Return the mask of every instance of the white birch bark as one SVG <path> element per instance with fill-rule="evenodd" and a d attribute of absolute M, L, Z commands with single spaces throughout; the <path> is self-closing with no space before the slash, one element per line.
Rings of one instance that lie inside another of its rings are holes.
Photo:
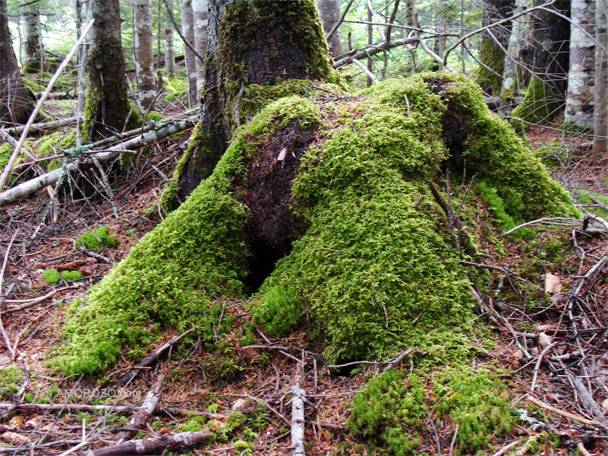
<path fill-rule="evenodd" d="M 595 36 L 598 43 L 595 50 L 595 82 L 594 141 L 594 152 L 599 156 L 608 156 L 608 56 L 600 47 L 608 48 L 608 20 L 606 8 L 607 0 L 596 0 L 596 32 Z"/>
<path fill-rule="evenodd" d="M 192 0 L 194 35 L 194 46 L 199 55 L 204 56 L 207 50 L 208 28 L 208 0 Z M 196 59 L 197 77 L 197 93 L 202 93 L 204 82 L 204 66 L 200 59 Z"/>
<path fill-rule="evenodd" d="M 152 22 L 151 0 L 133 0 L 135 31 L 134 38 L 135 66 L 136 70 L 138 97 L 143 107 L 146 109 L 150 108 L 155 96 L 154 64 L 153 47 Z"/>
<path fill-rule="evenodd" d="M 317 4 L 325 33 L 326 37 L 340 19 L 340 0 L 317 0 Z M 340 29 L 337 29 L 328 42 L 330 52 L 333 57 L 341 55 Z"/>
<path fill-rule="evenodd" d="M 571 0 L 571 18 L 570 61 L 566 105 L 565 122 L 571 122 L 580 127 L 593 127 L 594 94 L 595 46 L 594 37 L 595 0 Z"/>
<path fill-rule="evenodd" d="M 527 20 L 526 15 L 522 15 L 513 20 L 505 62 L 504 66 L 501 98 L 505 101 L 511 100 L 524 87 L 520 78 L 521 72 L 519 68 L 519 62 L 523 48 L 526 44 L 525 37 L 525 32 Z M 516 15 L 521 13 L 527 9 L 531 4 L 531 0 L 516 0 L 513 14 Z"/>
<path fill-rule="evenodd" d="M 173 25 L 167 12 L 165 10 L 164 20 L 165 52 L 165 66 L 166 74 L 168 79 L 175 77 L 175 53 L 174 44 Z M 169 4 L 171 11 L 174 11 L 174 4 L 173 0 L 167 0 L 168 5 Z"/>
<path fill-rule="evenodd" d="M 189 107 L 191 108 L 199 105 L 197 85 L 197 68 L 196 57 L 192 51 L 188 46 L 184 46 L 185 52 L 186 70 L 188 82 L 188 95 Z M 192 0 L 180 0 L 181 17 L 182 27 L 182 32 L 187 41 L 194 45 L 195 44 L 194 37 L 193 19 Z"/>

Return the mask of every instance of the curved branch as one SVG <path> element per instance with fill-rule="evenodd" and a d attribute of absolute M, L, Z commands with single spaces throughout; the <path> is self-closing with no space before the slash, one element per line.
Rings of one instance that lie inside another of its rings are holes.
<path fill-rule="evenodd" d="M 416 44 L 420 42 L 420 38 L 416 37 L 412 37 L 410 38 L 402 38 L 389 43 L 384 42 L 361 49 L 354 50 L 341 56 L 335 61 L 334 66 L 335 68 L 339 68 L 350 63 L 352 58 L 359 60 L 367 57 L 371 57 L 375 55 L 394 48 L 410 44 Z"/>

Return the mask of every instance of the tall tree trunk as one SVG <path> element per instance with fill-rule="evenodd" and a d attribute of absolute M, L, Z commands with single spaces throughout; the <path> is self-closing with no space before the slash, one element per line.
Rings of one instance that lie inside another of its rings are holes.
<path fill-rule="evenodd" d="M 526 16 L 520 16 L 513 21 L 508 46 L 508 54 L 505 59 L 502 86 L 501 96 L 503 103 L 507 103 L 511 101 L 515 95 L 519 93 L 524 88 L 522 82 L 522 74 L 523 72 L 521 67 L 522 53 L 525 47 L 525 32 L 527 20 Z M 530 0 L 516 0 L 515 4 L 514 15 L 521 13 L 528 8 L 530 4 Z"/>
<path fill-rule="evenodd" d="M 340 19 L 340 0 L 317 0 L 317 6 L 318 6 L 324 29 L 326 36 L 333 29 Z M 341 56 L 341 48 L 340 33 L 338 28 L 328 42 L 330 52 L 333 57 Z"/>
<path fill-rule="evenodd" d="M 598 44 L 595 50 L 595 102 L 594 106 L 595 110 L 594 117 L 594 152 L 599 156 L 608 157 L 608 55 L 600 48 L 608 49 L 608 12 L 606 8 L 607 3 L 606 0 L 596 0 L 596 25 L 595 36 Z"/>
<path fill-rule="evenodd" d="M 553 10 L 566 17 L 570 17 L 570 2 L 566 0 L 557 0 L 545 10 L 536 10 L 532 16 L 531 27 L 531 43 L 533 50 L 531 67 L 532 77 L 529 84 L 524 101 L 514 110 L 512 114 L 531 122 L 548 122 L 561 113 L 564 105 L 569 63 L 569 53 L 570 25 L 569 21 L 551 12 Z M 546 2 L 542 0 L 534 0 L 534 6 L 540 6 Z"/>
<path fill-rule="evenodd" d="M 193 52 L 188 46 L 184 46 L 185 52 L 186 69 L 188 84 L 188 95 L 189 107 L 198 106 L 200 103 L 198 98 L 199 96 L 197 88 L 197 63 L 195 59 L 198 59 Z M 180 4 L 182 28 L 182 32 L 187 41 L 194 45 L 195 45 L 194 35 L 193 20 L 192 0 L 180 0 Z"/>
<path fill-rule="evenodd" d="M 125 60 L 121 40 L 121 24 L 119 0 L 92 0 L 92 14 L 95 21 L 92 30 L 92 47 L 87 62 L 87 96 L 84 129 L 90 139 L 97 135 L 106 136 L 122 130 L 125 125 L 130 109 L 128 97 Z"/>
<path fill-rule="evenodd" d="M 200 56 L 205 56 L 207 51 L 208 37 L 208 15 L 209 5 L 208 0 L 192 0 L 194 41 L 196 51 Z M 196 60 L 197 82 L 197 91 L 200 97 L 201 96 L 205 82 L 205 76 L 204 63 L 197 58 Z"/>
<path fill-rule="evenodd" d="M 137 82 L 137 89 L 138 97 L 143 107 L 146 109 L 150 108 L 155 96 L 154 63 L 153 49 L 152 18 L 151 0 L 133 0 L 135 30 L 134 39 L 135 63 Z"/>
<path fill-rule="evenodd" d="M 75 6 L 76 28 L 76 38 L 77 40 L 80 36 L 82 27 L 82 1 L 80 0 L 75 0 Z M 77 52 L 77 61 L 78 65 L 80 65 L 81 59 L 81 52 Z"/>
<path fill-rule="evenodd" d="M 33 101 L 25 87 L 19 69 L 16 56 L 13 47 L 8 22 L 7 0 L 0 0 L 0 121 L 16 123 L 25 123 L 28 119 L 33 109 Z"/>
<path fill-rule="evenodd" d="M 594 95 L 595 47 L 594 35 L 595 11 L 595 0 L 571 0 L 571 17 L 570 60 L 568 79 L 568 87 L 566 99 L 566 110 L 564 120 L 580 127 L 593 127 Z"/>
<path fill-rule="evenodd" d="M 24 67 L 24 72 L 39 72 L 43 70 L 44 66 L 44 54 L 40 24 L 40 16 L 39 3 L 35 2 L 23 6 L 23 15 L 25 26 L 25 51 L 26 57 Z"/>
<path fill-rule="evenodd" d="M 171 20 L 167 11 L 165 9 L 164 20 L 165 53 L 165 69 L 167 78 L 170 79 L 175 77 L 175 60 L 174 37 L 173 25 Z M 174 11 L 174 4 L 173 0 L 167 0 L 168 5 L 169 4 L 171 11 Z"/>
<path fill-rule="evenodd" d="M 233 130 L 238 122 L 234 110 L 240 90 L 250 84 L 271 84 L 291 79 L 337 79 L 329 58 L 327 45 L 314 0 L 281 0 L 270 2 L 263 0 L 217 0 L 212 3 L 209 12 L 209 37 L 205 69 L 204 112 L 200 128 L 204 140 L 189 158 L 179 182 L 179 198 L 184 199 L 205 177 L 209 176 L 218 160 L 224 152 Z"/>
<path fill-rule="evenodd" d="M 494 27 L 482 34 L 482 39 L 480 53 L 480 60 L 482 63 L 479 68 L 477 82 L 482 88 L 485 93 L 489 95 L 498 95 L 502 87 L 502 75 L 504 71 L 505 53 L 503 49 L 507 49 L 511 28 L 511 23 L 507 23 L 499 27 Z M 512 15 L 515 0 L 483 0 L 483 9 L 482 26 L 485 27 L 502 20 L 506 19 Z"/>

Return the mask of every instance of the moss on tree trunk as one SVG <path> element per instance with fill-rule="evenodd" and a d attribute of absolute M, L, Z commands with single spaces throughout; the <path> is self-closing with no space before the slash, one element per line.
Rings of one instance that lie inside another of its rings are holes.
<path fill-rule="evenodd" d="M 230 136 L 238 124 L 235 107 L 241 88 L 253 84 L 273 84 L 292 79 L 310 79 L 330 81 L 337 81 L 339 77 L 331 65 L 323 29 L 313 0 L 283 0 L 271 2 L 263 0 L 225 0 L 211 3 L 209 18 L 209 42 L 205 72 L 206 83 L 203 95 L 205 111 L 201 121 L 204 141 L 194 147 L 179 179 L 179 197 L 182 201 L 205 177 L 209 176 L 217 162 L 226 149 Z"/>

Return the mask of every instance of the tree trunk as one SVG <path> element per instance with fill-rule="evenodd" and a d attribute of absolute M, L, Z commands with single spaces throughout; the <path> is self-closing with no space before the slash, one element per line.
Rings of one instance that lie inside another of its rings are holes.
<path fill-rule="evenodd" d="M 122 130 L 125 126 L 130 109 L 128 97 L 125 60 L 121 40 L 121 22 L 119 4 L 119 0 L 92 0 L 92 12 L 95 22 L 92 31 L 92 46 L 87 63 L 87 96 L 84 129 L 90 140 L 97 135 L 106 136 Z"/>
<path fill-rule="evenodd" d="M 165 9 L 164 20 L 164 26 L 165 48 L 165 69 L 167 78 L 171 79 L 175 77 L 175 53 L 174 46 L 173 25 L 171 20 L 167 11 Z M 173 0 L 167 0 L 170 7 L 171 11 L 174 11 L 174 4 Z"/>
<path fill-rule="evenodd" d="M 332 29 L 333 29 L 340 19 L 340 0 L 317 0 L 317 5 L 320 13 L 326 37 Z M 328 44 L 331 55 L 334 57 L 341 55 L 340 31 L 338 29 L 329 40 Z"/>
<path fill-rule="evenodd" d="M 531 68 L 532 76 L 524 101 L 514 110 L 512 114 L 531 122 L 549 122 L 563 111 L 569 63 L 570 22 L 548 10 L 536 10 L 532 16 L 531 27 L 531 41 L 533 52 Z M 570 16 L 570 2 L 566 0 L 558 0 L 552 5 L 547 7 L 566 17 Z M 546 3 L 542 0 L 534 0 L 534 6 L 539 6 Z"/>
<path fill-rule="evenodd" d="M 40 24 L 40 17 L 39 2 L 23 5 L 23 15 L 25 26 L 25 51 L 26 57 L 24 67 L 24 71 L 34 73 L 42 71 L 44 67 L 44 54 Z"/>
<path fill-rule="evenodd" d="M 208 15 L 209 7 L 208 0 L 192 0 L 194 43 L 197 53 L 202 56 L 205 56 L 207 51 L 208 35 Z M 205 81 L 205 76 L 204 63 L 197 58 L 196 60 L 197 82 L 197 92 L 199 96 L 203 96 L 202 93 Z"/>
<path fill-rule="evenodd" d="M 183 200 L 203 179 L 210 175 L 215 165 L 225 150 L 231 135 L 238 122 L 234 110 L 240 90 L 250 84 L 271 84 L 291 79 L 311 79 L 324 80 L 335 76 L 335 72 L 329 60 L 327 45 L 314 0 L 285 0 L 270 2 L 263 0 L 236 1 L 232 0 L 219 0 L 212 3 L 209 12 L 207 60 L 205 67 L 204 111 L 200 136 L 205 139 L 189 159 L 179 182 L 179 198 Z"/>
<path fill-rule="evenodd" d="M 198 99 L 199 93 L 197 89 L 197 58 L 192 50 L 188 46 L 184 46 L 185 52 L 186 70 L 188 82 L 188 95 L 189 107 L 198 106 L 200 103 Z M 181 17 L 182 25 L 182 32 L 187 41 L 194 45 L 195 45 L 194 35 L 193 20 L 192 0 L 180 0 Z"/>
<path fill-rule="evenodd" d="M 595 10 L 595 0 L 571 0 L 571 18 L 570 61 L 568 79 L 568 87 L 566 99 L 566 110 L 564 120 L 580 127 L 593 127 L 594 94 L 595 48 L 594 34 Z"/>
<path fill-rule="evenodd" d="M 137 82 L 137 89 L 138 97 L 144 109 L 150 108 L 155 96 L 154 64 L 153 47 L 151 0 L 134 0 L 133 4 L 134 12 L 134 23 L 135 27 L 134 42 L 135 62 Z"/>
<path fill-rule="evenodd" d="M 505 59 L 502 86 L 501 96 L 503 103 L 508 103 L 523 89 L 522 76 L 523 71 L 521 67 L 522 56 L 525 46 L 525 32 L 527 20 L 526 16 L 520 16 L 513 21 L 508 46 L 508 54 Z M 521 13 L 529 7 L 530 0 L 516 0 L 515 5 L 514 15 Z"/>
<path fill-rule="evenodd" d="M 8 23 L 7 0 L 0 0 L 0 121 L 15 123 L 26 123 L 33 109 L 33 101 L 29 93 L 25 88 L 19 69 L 16 56 L 13 48 Z"/>
<path fill-rule="evenodd" d="M 505 53 L 503 49 L 507 49 L 511 28 L 511 23 L 507 23 L 499 27 L 490 28 L 488 32 L 482 34 L 482 39 L 480 53 L 480 60 L 482 63 L 479 68 L 477 80 L 476 82 L 481 86 L 484 93 L 491 96 L 499 94 L 502 86 L 502 75 L 504 71 Z M 482 26 L 485 27 L 499 21 L 511 16 L 513 9 L 515 0 L 484 0 L 483 4 L 484 8 L 482 20 Z"/>
<path fill-rule="evenodd" d="M 608 20 L 605 0 L 596 0 L 596 28 L 595 35 L 598 45 L 595 52 L 595 90 L 594 137 L 594 152 L 599 156 L 606 157 L 608 154 L 608 99 L 608 56 L 601 48 L 608 49 Z"/>

